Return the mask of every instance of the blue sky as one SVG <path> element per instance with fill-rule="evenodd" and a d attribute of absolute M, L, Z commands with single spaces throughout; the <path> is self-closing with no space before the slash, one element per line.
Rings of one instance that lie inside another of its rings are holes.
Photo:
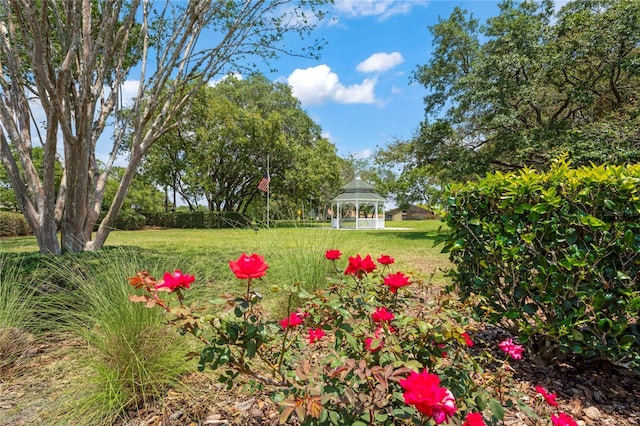
<path fill-rule="evenodd" d="M 482 22 L 488 17 L 498 15 L 498 1 L 437 1 L 415 0 L 388 1 L 378 0 L 336 0 L 329 18 L 321 23 L 317 31 L 328 43 L 322 52 L 320 60 L 284 57 L 276 64 L 279 72 L 266 75 L 272 80 L 286 82 L 292 86 L 294 95 L 300 99 L 303 108 L 322 128 L 325 137 L 335 144 L 341 157 L 352 154 L 359 158 L 366 158 L 376 150 L 397 139 L 411 138 L 424 116 L 423 101 L 426 91 L 420 84 L 410 84 L 410 77 L 417 67 L 428 63 L 432 46 L 432 38 L 428 28 L 438 22 L 438 18 L 446 19 L 456 6 L 469 10 Z"/>
<path fill-rule="evenodd" d="M 412 137 L 424 116 L 423 100 L 427 89 L 416 83 L 411 84 L 411 76 L 419 66 L 427 64 L 433 47 L 431 34 L 428 28 L 436 24 L 440 18 L 447 19 L 456 6 L 469 11 L 482 23 L 499 13 L 498 1 L 482 0 L 461 1 L 445 0 L 335 0 L 328 17 L 320 23 L 309 39 L 322 38 L 327 42 L 318 60 L 284 56 L 265 70 L 276 67 L 278 72 L 262 71 L 270 80 L 291 84 L 293 93 L 301 102 L 302 107 L 323 130 L 323 134 L 336 146 L 340 156 L 346 157 L 351 154 L 358 158 L 366 158 L 395 140 L 405 140 Z M 128 80 L 123 87 L 126 99 L 137 92 L 138 80 Z M 301 47 L 307 45 L 299 39 L 292 39 L 287 46 Z M 107 159 L 106 148 L 96 154 L 101 160 Z M 558 7 L 569 0 L 554 0 Z"/>

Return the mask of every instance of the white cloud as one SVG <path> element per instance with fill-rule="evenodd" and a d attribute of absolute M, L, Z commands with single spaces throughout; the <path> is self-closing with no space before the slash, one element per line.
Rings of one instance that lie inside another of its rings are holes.
<path fill-rule="evenodd" d="M 137 96 L 140 83 L 139 80 L 126 80 L 121 87 L 121 93 L 124 107 L 130 107 L 133 105 L 133 101 Z"/>
<path fill-rule="evenodd" d="M 381 72 L 389 70 L 402 63 L 405 60 L 399 52 L 388 53 L 380 52 L 372 55 L 357 65 L 356 69 L 361 72 Z"/>
<path fill-rule="evenodd" d="M 292 87 L 293 95 L 299 99 L 304 106 L 317 105 L 332 101 L 337 103 L 348 104 L 359 103 L 370 104 L 376 101 L 374 91 L 377 79 L 366 79 L 360 84 L 356 84 L 345 86 L 339 81 L 339 76 L 326 65 L 319 65 L 319 66 L 302 69 L 297 69 L 292 72 L 287 79 L 288 84 Z"/>
<path fill-rule="evenodd" d="M 336 0 L 334 7 L 339 13 L 343 13 L 351 17 L 372 16 L 378 16 L 380 20 L 384 20 L 392 16 L 402 14 L 408 14 L 413 6 L 424 6 L 428 5 L 428 1 L 406 1 L 384 0 Z"/>
<path fill-rule="evenodd" d="M 366 159 L 372 156 L 372 150 L 370 149 L 363 149 L 365 150 L 358 151 L 353 153 L 353 157 L 356 159 Z"/>
<path fill-rule="evenodd" d="M 226 74 L 220 78 L 216 79 L 212 79 L 207 82 L 208 87 L 214 87 L 221 82 L 231 77 L 233 77 L 238 80 L 243 80 L 243 75 L 239 73 L 235 72 L 231 73 Z"/>

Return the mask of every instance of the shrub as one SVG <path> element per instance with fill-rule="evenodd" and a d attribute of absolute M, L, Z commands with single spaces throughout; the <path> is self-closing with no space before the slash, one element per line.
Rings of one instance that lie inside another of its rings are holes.
<path fill-rule="evenodd" d="M 147 222 L 147 218 L 143 215 L 135 211 L 131 210 L 121 210 L 112 226 L 114 229 L 121 230 L 142 230 Z M 106 214 L 106 212 L 102 212 L 94 225 L 94 231 L 97 230 L 100 223 Z"/>
<path fill-rule="evenodd" d="M 545 357 L 568 353 L 602 357 L 640 367 L 639 335 L 633 333 L 640 309 L 640 166 L 597 166 L 572 169 L 562 158 L 554 163 L 550 171 L 542 173 L 527 169 L 512 173 L 494 173 L 477 182 L 451 186 L 449 190 L 448 211 L 444 220 L 451 231 L 443 240 L 445 250 L 457 268 L 450 273 L 462 299 L 477 302 L 476 314 L 484 320 L 503 325 L 520 334 L 521 341 L 531 341 Z"/>
<path fill-rule="evenodd" d="M 272 286 L 272 290 L 288 300 L 286 313 L 278 320 L 269 318 L 261 307 L 262 296 L 254 290 L 255 281 L 266 276 L 268 267 L 262 256 L 243 254 L 229 265 L 234 274 L 247 284 L 243 295 L 225 294 L 211 302 L 216 309 L 196 303 L 185 303 L 185 296 L 195 278 L 177 271 L 158 280 L 143 271 L 128 281 L 143 294 L 131 295 L 131 300 L 167 312 L 171 322 L 183 332 L 195 335 L 204 343 L 198 369 L 212 368 L 220 373 L 220 380 L 231 388 L 237 384 L 241 375 L 255 389 L 267 390 L 282 409 L 280 422 L 294 421 L 304 425 L 429 424 L 439 424 L 453 417 L 458 425 L 467 413 L 483 411 L 490 424 L 496 424 L 504 415 L 503 405 L 523 404 L 514 387 L 509 390 L 510 368 L 496 367 L 496 379 L 488 391 L 477 384 L 484 376 L 484 366 L 490 362 L 500 366 L 499 359 L 483 351 L 472 352 L 471 329 L 455 297 L 443 294 L 418 277 L 391 272 L 392 258 L 383 255 L 377 263 L 368 256 L 351 256 L 343 273 L 338 261 L 341 254 L 335 249 L 324 254 L 333 266 L 326 287 L 307 292 L 295 283 Z M 513 358 L 522 357 L 522 347 L 509 340 L 508 353 Z M 293 308 L 294 295 L 302 302 L 298 309 Z"/>
<path fill-rule="evenodd" d="M 213 229 L 243 227 L 248 226 L 251 222 L 247 217 L 239 213 L 231 212 L 196 211 L 194 212 L 181 212 L 143 213 L 146 217 L 146 225 L 170 228 L 178 228 Z"/>
<path fill-rule="evenodd" d="M 0 237 L 13 236 L 21 236 L 30 235 L 32 232 L 24 216 L 20 213 L 0 211 Z"/>

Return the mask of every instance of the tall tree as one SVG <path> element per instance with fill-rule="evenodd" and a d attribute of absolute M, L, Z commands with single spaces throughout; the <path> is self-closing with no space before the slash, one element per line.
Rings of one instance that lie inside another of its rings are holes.
<path fill-rule="evenodd" d="M 270 161 L 271 194 L 274 207 L 283 209 L 310 198 L 320 198 L 338 189 L 340 169 L 335 147 L 322 137 L 320 127 L 301 109 L 300 102 L 292 95 L 290 87 L 282 83 L 272 83 L 262 75 L 254 74 L 245 79 L 229 76 L 212 87 L 203 87 L 194 100 L 190 115 L 171 132 L 160 138 L 143 163 L 143 168 L 156 183 L 164 182 L 171 186 L 191 205 L 195 205 L 200 197 L 206 199 L 210 211 L 234 211 L 247 214 L 264 208 L 264 200 L 257 186 L 267 169 L 267 157 Z M 168 182 L 168 177 L 177 177 L 173 182 Z"/>
<path fill-rule="evenodd" d="M 62 251 L 98 250 L 102 247 L 145 153 L 160 136 L 173 128 L 188 111 L 190 102 L 200 88 L 213 78 L 234 70 L 242 70 L 259 57 L 270 60 L 280 53 L 314 55 L 319 42 L 300 52 L 290 52 L 284 44 L 286 34 L 294 32 L 303 37 L 309 34 L 323 14 L 321 8 L 326 0 L 294 1 L 284 0 L 191 0 L 187 2 L 155 2 L 151 0 L 0 0 L 0 157 L 16 195 L 18 204 L 35 234 L 41 252 L 58 254 Z M 125 133 L 132 135 L 128 163 L 110 207 L 92 241 L 91 231 L 101 209 L 106 183 Z M 113 148 L 102 172 L 96 165 L 96 147 L 111 117 L 114 121 Z M 138 82 L 138 91 L 128 114 L 121 113 L 121 89 L 127 80 Z M 55 189 L 54 167 L 60 134 L 62 141 L 64 176 L 59 191 Z M 34 139 L 44 148 L 44 158 L 41 179 L 31 156 Z M 45 123 L 41 134 L 34 131 L 37 126 L 34 110 L 36 104 L 42 108 Z M 56 236 L 59 223 L 61 231 L 61 243 Z"/>
<path fill-rule="evenodd" d="M 163 203 L 164 199 L 163 194 L 155 185 L 143 176 L 137 176 L 133 182 L 127 194 L 126 201 L 121 211 L 134 210 L 145 213 L 148 212 L 159 212 L 163 210 Z M 105 189 L 105 193 L 103 205 L 104 207 L 102 211 L 106 212 L 111 204 L 119 186 L 120 181 L 126 169 L 122 167 L 114 166 L 112 175 L 109 176 Z"/>
<path fill-rule="evenodd" d="M 621 163 L 640 160 L 640 110 L 637 95 L 640 89 L 640 3 L 636 0 L 572 0 L 557 12 L 550 0 L 516 2 L 508 0 L 500 3 L 500 13 L 482 25 L 467 12 L 457 8 L 448 19 L 442 19 L 430 29 L 434 37 L 434 52 L 427 64 L 418 68 L 412 77 L 429 90 L 425 100 L 425 119 L 412 140 L 394 144 L 389 148 L 409 152 L 414 167 L 428 167 L 438 180 L 465 179 L 496 169 L 516 169 L 525 166 L 546 167 L 552 158 L 566 151 L 575 164 L 594 162 Z"/>

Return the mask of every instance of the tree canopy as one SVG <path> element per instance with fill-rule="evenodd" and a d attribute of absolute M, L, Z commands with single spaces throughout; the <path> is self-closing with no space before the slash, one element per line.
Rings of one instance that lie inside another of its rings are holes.
<path fill-rule="evenodd" d="M 551 0 L 517 2 L 509 0 L 500 3 L 500 13 L 482 24 L 468 12 L 459 8 L 431 28 L 434 49 L 431 58 L 414 72 L 413 79 L 428 90 L 425 100 L 425 118 L 410 140 L 394 142 L 376 156 L 379 164 L 402 168 L 400 180 L 415 181 L 411 174 L 419 179 L 426 173 L 432 176 L 435 185 L 472 178 L 493 170 L 510 170 L 525 167 L 546 168 L 552 159 L 567 151 L 573 164 L 604 163 L 620 164 L 639 161 L 640 154 L 640 3 L 635 0 L 575 0 L 556 10 Z M 425 173 L 416 173 L 418 167 Z"/>
<path fill-rule="evenodd" d="M 324 15 L 322 8 L 327 0 L 240 0 L 175 2 L 146 0 L 89 0 L 67 1 L 0 0 L 0 158 L 16 197 L 17 203 L 35 234 L 41 252 L 58 254 L 62 251 L 98 250 L 103 246 L 143 157 L 156 140 L 174 127 L 188 114 L 191 101 L 200 88 L 212 80 L 233 71 L 240 72 L 254 69 L 258 63 L 271 60 L 281 53 L 315 57 L 322 40 L 310 40 L 307 47 L 293 52 L 285 46 L 287 33 L 306 38 Z M 112 202 L 96 233 L 91 235 L 102 206 L 105 188 L 125 135 L 131 135 L 127 164 Z M 111 153 L 102 170 L 97 167 L 96 146 L 107 129 L 113 130 Z M 138 90 L 127 113 L 122 113 L 122 88 L 126 83 L 137 83 Z M 34 143 L 43 148 L 42 170 L 38 171 L 32 157 Z M 60 185 L 56 188 L 55 169 L 57 155 L 64 170 Z M 61 232 L 61 241 L 56 240 L 58 228 Z"/>
<path fill-rule="evenodd" d="M 201 198 L 206 200 L 208 209 L 214 211 L 233 211 L 245 214 L 264 209 L 264 197 L 257 187 L 266 170 L 268 158 L 272 204 L 274 209 L 289 210 L 308 198 L 328 199 L 339 189 L 342 164 L 336 152 L 335 146 L 321 136 L 321 129 L 301 108 L 299 100 L 292 95 L 290 87 L 283 83 L 272 83 L 262 75 L 254 74 L 245 79 L 229 76 L 215 85 L 202 87 L 194 100 L 190 114 L 171 131 L 160 138 L 142 164 L 142 172 L 160 186 L 172 188 L 193 209 Z"/>

